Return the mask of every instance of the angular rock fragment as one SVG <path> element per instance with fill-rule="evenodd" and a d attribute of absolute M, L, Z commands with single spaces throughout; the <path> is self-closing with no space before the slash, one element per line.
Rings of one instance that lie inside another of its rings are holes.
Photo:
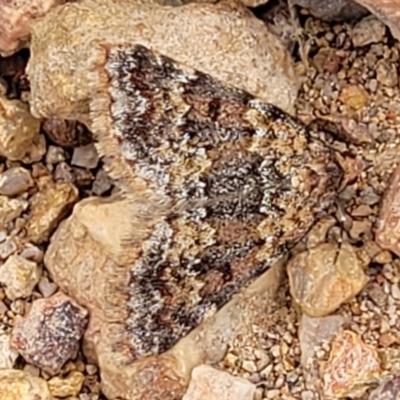
<path fill-rule="evenodd" d="M 332 343 L 329 359 L 324 367 L 322 371 L 323 377 L 323 398 L 328 400 L 335 399 L 341 399 L 347 397 L 357 398 L 362 396 L 368 388 L 368 386 L 376 382 L 382 372 L 377 351 L 374 347 L 365 344 L 359 335 L 351 331 L 343 331 Z"/>
<path fill-rule="evenodd" d="M 355 47 L 360 47 L 368 45 L 373 43 L 377 43 L 382 42 L 384 37 L 386 33 L 386 28 L 384 24 L 378 19 L 374 16 L 369 16 L 364 18 L 355 25 L 351 32 L 351 39 Z"/>
<path fill-rule="evenodd" d="M 0 174 L 0 195 L 13 196 L 23 193 L 27 190 L 34 185 L 30 172 L 26 169 L 21 167 L 13 167 Z"/>
<path fill-rule="evenodd" d="M 73 154 L 71 162 L 72 165 L 78 166 L 83 168 L 92 169 L 97 167 L 99 161 L 99 157 L 96 150 L 94 144 L 90 144 L 85 146 L 75 148 Z"/>
<path fill-rule="evenodd" d="M 383 248 L 393 252 L 398 256 L 400 256 L 400 164 L 393 173 L 392 175 L 390 184 L 383 198 L 381 205 L 380 212 L 375 231 L 375 241 Z"/>
<path fill-rule="evenodd" d="M 38 136 L 40 128 L 40 120 L 36 119 L 30 114 L 27 106 L 19 100 L 9 100 L 0 96 L 0 155 L 11 160 L 22 160 L 29 151 L 34 141 Z"/>
<path fill-rule="evenodd" d="M 20 216 L 23 212 L 27 208 L 28 204 L 27 202 L 20 199 L 11 199 L 6 196 L 0 196 L 0 229 L 4 229 L 7 224 Z"/>
<path fill-rule="evenodd" d="M 287 267 L 289 277 L 290 289 L 291 294 L 295 300 L 306 314 L 311 317 L 323 317 L 336 310 L 340 305 L 354 297 L 360 292 L 367 282 L 367 278 L 363 270 L 363 263 L 358 257 L 354 249 L 348 242 L 344 242 L 340 247 L 329 243 L 322 244 L 305 252 L 299 254 L 290 260 Z"/>
<path fill-rule="evenodd" d="M 27 234 L 31 241 L 35 243 L 41 243 L 46 240 L 55 228 L 60 220 L 66 215 L 78 198 L 78 190 L 74 185 L 67 183 L 57 183 L 51 185 L 44 190 L 36 193 L 30 200 L 30 215 L 26 226 Z"/>
<path fill-rule="evenodd" d="M 6 369 L 13 368 L 15 362 L 18 357 L 18 353 L 11 347 L 10 339 L 11 339 L 9 334 L 2 333 L 1 335 L 0 333 L 0 370 Z M 0 393 L 0 397 L 1 399 L 1 395 Z"/>
<path fill-rule="evenodd" d="M 154 4 L 139 4 L 130 1 L 112 2 L 104 0 L 87 1 L 69 3 L 53 10 L 33 26 L 30 58 L 27 70 L 31 86 L 31 112 L 38 117 L 45 117 L 80 120 L 90 125 L 88 117 L 90 100 L 93 95 L 88 78 L 95 68 L 94 62 L 99 44 L 124 44 L 137 43 L 159 51 L 180 62 L 187 64 L 234 86 L 247 91 L 292 113 L 298 85 L 291 58 L 275 36 L 268 31 L 266 26 L 247 9 L 236 2 L 223 1 L 217 4 L 190 4 L 179 7 L 164 7 Z"/>
<path fill-rule="evenodd" d="M 398 400 L 400 395 L 400 376 L 395 376 L 387 379 L 384 379 L 382 383 L 369 395 L 368 400 Z"/>
<path fill-rule="evenodd" d="M 41 273 L 41 270 L 37 264 L 18 255 L 11 255 L 4 264 L 0 266 L 0 282 L 6 286 L 6 294 L 9 299 L 14 300 L 23 297 L 25 298 L 30 296 L 34 288 L 39 281 Z"/>
<path fill-rule="evenodd" d="M 191 380 L 187 392 L 183 398 L 183 400 L 201 400 L 205 399 L 212 400 L 235 400 L 239 399 L 244 400 L 253 400 L 257 386 L 242 378 L 238 377 L 234 377 L 227 372 L 221 371 L 206 365 L 201 365 L 193 369 Z"/>
<path fill-rule="evenodd" d="M 79 348 L 79 341 L 86 327 L 88 319 L 88 314 L 86 310 L 69 297 L 60 292 L 46 299 L 35 300 L 32 304 L 32 307 L 27 316 L 17 321 L 12 331 L 12 345 L 23 357 L 27 362 L 42 369 L 50 375 L 58 374 L 67 360 L 75 357 Z"/>
<path fill-rule="evenodd" d="M 3 400 L 53 400 L 48 388 L 47 383 L 44 379 L 34 376 L 26 372 L 20 370 L 6 369 L 0 369 L 0 398 Z"/>
<path fill-rule="evenodd" d="M 48 386 L 50 391 L 53 396 L 58 397 L 64 398 L 70 396 L 78 396 L 83 384 L 85 377 L 81 372 L 77 371 L 72 371 L 64 378 L 58 377 L 54 377 L 48 381 Z"/>

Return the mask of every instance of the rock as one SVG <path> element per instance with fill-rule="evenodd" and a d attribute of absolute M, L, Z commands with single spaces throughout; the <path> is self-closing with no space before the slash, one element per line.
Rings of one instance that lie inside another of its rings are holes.
<path fill-rule="evenodd" d="M 314 17 L 327 21 L 339 21 L 353 19 L 358 19 L 368 13 L 366 9 L 352 0 L 289 0 L 293 5 L 297 5 L 307 9 Z"/>
<path fill-rule="evenodd" d="M 29 243 L 25 243 L 25 248 L 21 251 L 20 255 L 28 260 L 29 260 L 33 261 L 37 263 L 41 263 L 43 261 L 44 255 L 43 250 Z"/>
<path fill-rule="evenodd" d="M 388 61 L 384 60 L 379 60 L 376 66 L 376 69 L 377 79 L 382 85 L 390 87 L 394 87 L 397 85 L 399 81 L 396 64 L 389 63 Z"/>
<path fill-rule="evenodd" d="M 80 124 L 76 121 L 65 120 L 51 119 L 46 119 L 43 124 L 43 129 L 49 139 L 54 143 L 59 146 L 68 148 L 72 148 L 78 146 L 83 146 L 88 144 L 92 142 L 92 138 L 91 133 L 84 125 Z"/>
<path fill-rule="evenodd" d="M 367 282 L 367 278 L 363 270 L 362 262 L 358 257 L 353 247 L 349 243 L 345 242 L 339 247 L 329 243 L 325 243 L 297 255 L 289 261 L 287 268 L 289 277 L 290 289 L 291 294 L 296 302 L 307 315 L 311 317 L 321 317 L 325 316 L 339 308 L 344 302 L 348 301 L 359 293 Z"/>
<path fill-rule="evenodd" d="M 31 55 L 27 69 L 31 87 L 31 113 L 38 117 L 54 116 L 58 118 L 79 120 L 87 124 L 91 124 L 88 112 L 92 92 L 90 78 L 95 68 L 96 52 L 100 43 L 133 42 L 147 46 L 180 62 L 190 66 L 272 103 L 293 114 L 298 85 L 291 57 L 273 34 L 269 32 L 266 26 L 244 7 L 235 2 L 223 2 L 216 4 L 190 4 L 173 8 L 150 4 L 138 4 L 128 1 L 116 2 L 88 0 L 66 4 L 49 12 L 44 19 L 36 22 L 32 28 Z M 73 24 L 65 21 L 75 21 Z"/>
<path fill-rule="evenodd" d="M 381 204 L 379 217 L 375 229 L 375 239 L 376 241 L 382 249 L 393 251 L 398 256 L 400 256 L 400 210 L 399 206 L 400 200 L 400 164 L 393 173 L 390 182 L 389 186 L 384 196 Z"/>
<path fill-rule="evenodd" d="M 400 395 L 400 376 L 394 376 L 396 377 L 391 377 L 383 380 L 379 386 L 373 391 L 369 394 L 368 400 L 398 400 Z"/>
<path fill-rule="evenodd" d="M 41 273 L 41 270 L 36 263 L 28 260 L 18 255 L 11 255 L 4 264 L 0 266 L 0 282 L 6 286 L 6 294 L 9 299 L 14 300 L 21 297 L 25 298 L 30 296 L 32 293 L 34 288 L 39 281 Z"/>
<path fill-rule="evenodd" d="M 5 196 L 0 196 L 0 227 L 3 228 L 10 222 L 17 218 L 27 209 L 28 203 L 22 200 L 18 199 L 10 199 Z"/>
<path fill-rule="evenodd" d="M 375 17 L 373 16 L 369 16 L 364 18 L 359 22 L 355 25 L 351 33 L 351 37 L 354 47 L 362 47 L 373 43 L 377 43 L 382 42 L 386 32 L 386 28 L 384 24 Z"/>
<path fill-rule="evenodd" d="M 57 164 L 61 162 L 66 160 L 66 153 L 63 148 L 55 146 L 50 145 L 48 148 L 46 155 L 46 163 L 51 164 Z"/>
<path fill-rule="evenodd" d="M 30 172 L 26 169 L 21 167 L 13 167 L 0 174 L 0 195 L 13 196 L 23 193 L 27 190 L 34 185 Z"/>
<path fill-rule="evenodd" d="M 80 147 L 76 147 L 74 150 L 72 159 L 70 164 L 88 169 L 92 169 L 97 167 L 99 160 L 99 156 L 93 143 L 85 146 Z"/>
<path fill-rule="evenodd" d="M 399 27 L 400 17 L 400 12 L 399 5 L 397 0 L 358 0 L 356 1 L 367 9 L 389 27 L 392 34 L 396 39 L 400 40 L 400 31 Z"/>
<path fill-rule="evenodd" d="M 40 127 L 40 120 L 32 117 L 27 106 L 19 100 L 9 100 L 3 97 L 0 97 L 0 155 L 9 159 L 10 160 L 22 160 L 29 150 L 39 133 Z"/>
<path fill-rule="evenodd" d="M 30 199 L 30 215 L 26 226 L 27 234 L 31 241 L 35 243 L 41 243 L 46 240 L 62 218 L 68 213 L 78 198 L 78 190 L 74 185 L 66 183 L 56 183 L 37 193 Z"/>
<path fill-rule="evenodd" d="M 365 107 L 368 101 L 369 96 L 367 91 L 360 85 L 347 85 L 342 88 L 339 99 L 343 104 L 355 111 L 357 111 Z"/>
<path fill-rule="evenodd" d="M 188 390 L 182 400 L 202 400 L 207 398 L 209 400 L 235 400 L 239 399 L 244 400 L 253 400 L 257 386 L 242 378 L 233 376 L 226 372 L 218 370 L 207 365 L 201 365 L 193 369 L 192 376 Z"/>
<path fill-rule="evenodd" d="M 378 378 L 382 372 L 377 351 L 374 347 L 365 344 L 359 335 L 351 331 L 343 331 L 332 343 L 331 351 L 327 363 L 322 369 L 323 383 L 323 398 L 328 400 L 333 399 L 340 399 L 346 397 L 361 397 L 372 383 Z"/>
<path fill-rule="evenodd" d="M 92 188 L 94 194 L 98 196 L 101 196 L 112 188 L 112 182 L 108 175 L 102 167 L 97 173 Z"/>
<path fill-rule="evenodd" d="M 48 386 L 50 391 L 53 396 L 59 397 L 78 396 L 83 384 L 85 377 L 81 372 L 77 371 L 72 371 L 64 378 L 58 377 L 54 377 L 48 381 Z"/>
<path fill-rule="evenodd" d="M 0 334 L 0 371 L 4 369 L 14 368 L 13 367 L 15 362 L 18 357 L 18 353 L 13 349 L 11 347 L 9 334 L 2 333 L 4 334 Z"/>
<path fill-rule="evenodd" d="M 64 0 L 0 0 L 0 55 L 3 57 L 7 57 L 23 47 L 27 47 L 29 34 L 29 26 L 33 19 L 37 18 L 45 14 L 48 10 L 56 5 L 64 2 Z"/>
<path fill-rule="evenodd" d="M 43 157 L 46 153 L 47 149 L 47 146 L 45 138 L 43 134 L 39 134 L 41 135 L 36 136 L 26 155 L 23 159 L 22 161 L 26 164 L 30 164 L 32 163 L 39 162 Z"/>
<path fill-rule="evenodd" d="M 0 244 L 0 259 L 4 260 L 17 251 L 18 247 L 16 242 L 13 238 L 9 237 L 8 237 L 5 241 Z"/>
<path fill-rule="evenodd" d="M 38 286 L 39 290 L 45 298 L 49 297 L 55 293 L 57 291 L 58 287 L 54 282 L 50 282 L 48 278 L 44 276 L 40 279 Z"/>
<path fill-rule="evenodd" d="M 222 360 L 226 353 L 226 343 L 239 334 L 245 335 L 253 321 L 264 316 L 282 276 L 282 264 L 276 264 L 220 310 L 211 318 L 195 329 L 166 353 L 132 361 L 129 325 L 129 315 L 126 310 L 130 295 L 128 290 L 131 271 L 130 254 L 122 254 L 120 250 L 124 240 L 127 206 L 126 201 L 109 198 L 88 198 L 75 205 L 72 216 L 61 223 L 52 238 L 45 256 L 45 264 L 53 280 L 60 288 L 90 310 L 91 317 L 83 345 L 86 356 L 93 362 L 98 363 L 101 374 L 102 391 L 111 398 L 120 397 L 135 400 L 146 400 L 183 398 L 193 367 L 207 362 L 214 363 Z"/>
<path fill-rule="evenodd" d="M 300 321 L 299 328 L 299 342 L 301 350 L 301 364 L 305 369 L 313 360 L 314 353 L 316 347 L 329 342 L 341 331 L 346 319 L 338 314 L 320 318 L 313 318 L 309 317 L 305 314 L 303 314 Z"/>
<path fill-rule="evenodd" d="M 50 375 L 58 374 L 67 360 L 76 357 L 79 346 L 79 341 L 85 330 L 88 319 L 88 314 L 86 310 L 69 297 L 60 292 L 46 299 L 35 300 L 27 316 L 17 321 L 12 331 L 12 345 L 21 354 L 25 361 L 41 369 Z"/>
<path fill-rule="evenodd" d="M 43 379 L 32 375 L 26 372 L 20 370 L 6 369 L 0 369 L 0 396 L 1 400 L 53 400 L 47 385 L 47 382 Z"/>

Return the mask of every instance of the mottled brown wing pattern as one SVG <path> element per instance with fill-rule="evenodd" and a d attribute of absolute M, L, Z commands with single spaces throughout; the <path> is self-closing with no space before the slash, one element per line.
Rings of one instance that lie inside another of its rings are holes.
<path fill-rule="evenodd" d="M 246 93 L 215 81 L 212 77 L 179 64 L 142 46 L 109 47 L 105 71 L 110 82 L 109 105 L 115 149 L 134 176 L 145 182 L 148 189 L 160 196 L 170 199 L 172 206 L 162 219 L 158 218 L 149 237 L 140 244 L 140 256 L 132 267 L 130 289 L 130 316 L 127 327 L 131 333 L 131 344 L 135 358 L 164 352 L 224 304 L 247 283 L 263 272 L 299 240 L 331 202 L 339 185 L 341 173 L 332 153 L 321 141 L 311 136 L 303 125 L 274 106 L 266 104 Z"/>

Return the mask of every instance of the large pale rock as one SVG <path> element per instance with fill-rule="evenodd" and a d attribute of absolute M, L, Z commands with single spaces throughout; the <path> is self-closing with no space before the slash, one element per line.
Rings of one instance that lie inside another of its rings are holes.
<path fill-rule="evenodd" d="M 197 366 L 193 371 L 189 387 L 187 392 L 183 398 L 183 400 L 201 400 L 205 399 L 210 400 L 253 400 L 257 386 L 242 378 L 233 376 L 226 372 L 218 370 L 206 365 Z"/>
<path fill-rule="evenodd" d="M 19 370 L 5 369 L 0 371 L 0 400 L 53 400 L 48 388 L 47 383 L 44 379 L 30 375 L 29 373 Z"/>
<path fill-rule="evenodd" d="M 186 390 L 192 369 L 198 365 L 222 360 L 225 354 L 227 343 L 239 334 L 245 335 L 254 320 L 268 312 L 268 306 L 279 284 L 282 273 L 282 263 L 278 263 L 229 302 L 212 317 L 196 328 L 168 351 L 161 354 L 132 361 L 131 357 L 129 325 L 129 306 L 130 258 L 135 255 L 121 251 L 125 238 L 124 233 L 129 222 L 129 208 L 126 200 L 91 198 L 82 201 L 75 206 L 72 216 L 61 223 L 54 235 L 45 256 L 45 264 L 54 280 L 60 288 L 90 310 L 91 320 L 85 336 L 84 350 L 88 358 L 99 363 L 102 380 L 102 390 L 109 399 L 119 397 L 131 400 L 166 400 L 182 398 Z"/>
<path fill-rule="evenodd" d="M 358 256 L 354 248 L 348 243 L 344 242 L 340 247 L 329 243 L 324 243 L 299 254 L 292 258 L 288 264 L 287 269 L 289 277 L 290 291 L 294 299 L 300 306 L 305 313 L 311 317 L 323 317 L 336 310 L 340 305 L 354 297 L 360 292 L 367 282 L 367 278 L 363 270 L 363 262 Z"/>
<path fill-rule="evenodd" d="M 208 74 L 221 81 L 247 91 L 292 113 L 297 91 L 297 82 L 291 58 L 275 36 L 268 31 L 266 26 L 248 10 L 235 1 L 223 1 L 217 4 L 190 4 L 179 7 L 171 7 L 152 4 L 138 4 L 128 1 L 98 0 L 81 2 L 67 4 L 51 11 L 41 20 L 34 24 L 32 33 L 31 56 L 27 69 L 31 85 L 31 110 L 34 116 L 80 120 L 89 124 L 90 76 L 95 67 L 96 54 L 99 43 L 132 43 L 141 44 Z"/>
<path fill-rule="evenodd" d="M 55 183 L 36 193 L 30 200 L 30 214 L 28 222 L 26 226 L 28 236 L 34 243 L 41 243 L 46 240 L 55 228 L 60 220 L 66 215 L 78 198 L 78 190 L 73 184 L 67 183 Z"/>
<path fill-rule="evenodd" d="M 23 297 L 25 298 L 31 295 L 34 288 L 39 281 L 41 273 L 41 268 L 34 262 L 26 259 L 18 255 L 11 255 L 4 264 L 0 266 L 0 282 L 6 286 L 6 294 L 9 299 L 14 300 Z"/>
<path fill-rule="evenodd" d="M 34 141 L 38 136 L 40 128 L 40 121 L 31 115 L 27 106 L 19 100 L 9 100 L 0 96 L 0 155 L 11 160 L 22 160 L 29 151 Z"/>
<path fill-rule="evenodd" d="M 58 374 L 66 361 L 76 357 L 79 347 L 79 341 L 87 325 L 88 314 L 86 310 L 69 297 L 60 292 L 53 296 L 45 299 L 35 300 L 28 314 L 23 318 L 17 321 L 13 328 L 11 344 L 24 358 L 27 362 L 36 366 L 51 375 Z"/>

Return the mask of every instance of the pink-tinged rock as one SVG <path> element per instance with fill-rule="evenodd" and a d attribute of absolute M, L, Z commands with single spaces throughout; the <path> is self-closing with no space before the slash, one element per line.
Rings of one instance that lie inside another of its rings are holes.
<path fill-rule="evenodd" d="M 4 57 L 12 54 L 21 48 L 26 46 L 29 34 L 29 26 L 32 20 L 44 15 L 49 10 L 56 5 L 64 3 L 64 0 L 0 0 L 0 55 Z"/>
<path fill-rule="evenodd" d="M 371 384 L 375 382 L 382 372 L 378 357 L 377 350 L 373 347 L 364 343 L 359 335 L 351 331 L 343 331 L 332 343 L 329 359 L 324 367 L 322 371 L 323 379 L 323 398 L 327 400 L 334 400 L 349 397 L 361 397 Z"/>
<path fill-rule="evenodd" d="M 34 301 L 32 307 L 27 316 L 17 322 L 14 327 L 12 333 L 11 343 L 18 351 L 28 363 L 32 364 L 51 375 L 58 374 L 66 361 L 75 357 L 79 348 L 79 341 L 85 330 L 88 319 L 88 312 L 69 297 L 60 292 L 51 297 Z"/>
<path fill-rule="evenodd" d="M 400 166 L 398 166 L 391 178 L 391 182 L 383 198 L 380 214 L 377 223 L 375 233 L 375 240 L 383 249 L 390 250 L 400 257 Z"/>
<path fill-rule="evenodd" d="M 215 369 L 207 365 L 201 365 L 193 369 L 192 376 L 188 390 L 182 400 L 201 400 L 205 399 L 210 400 L 253 400 L 256 388 L 255 385 L 244 379 L 239 377 L 235 377 L 226 372 Z"/>

